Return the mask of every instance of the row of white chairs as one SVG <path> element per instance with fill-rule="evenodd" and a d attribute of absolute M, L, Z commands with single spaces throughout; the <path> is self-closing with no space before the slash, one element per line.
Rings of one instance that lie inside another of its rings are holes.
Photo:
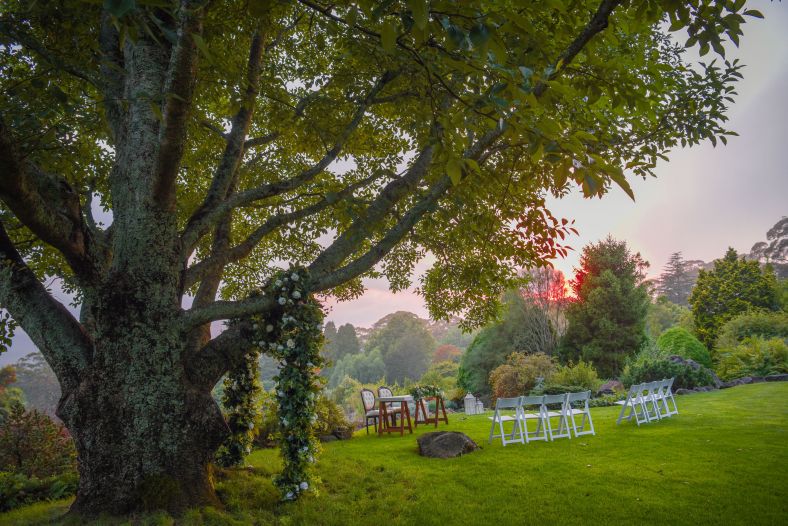
<path fill-rule="evenodd" d="M 508 398 L 497 398 L 494 415 L 490 418 L 492 422 L 489 439 L 490 444 L 494 438 L 500 438 L 504 446 L 510 443 L 527 443 L 540 440 L 548 441 L 558 438 L 571 438 L 572 431 L 576 437 L 595 434 L 589 407 L 591 391 L 538 396 L 524 396 Z M 511 432 L 507 433 L 504 428 L 504 423 L 513 422 Z M 528 421 L 536 421 L 535 431 L 529 431 Z M 558 418 L 557 430 L 553 425 L 552 420 Z M 575 419 L 583 415 L 579 426 Z M 499 434 L 495 434 L 497 426 Z M 514 414 L 508 414 L 513 410 Z"/>
<path fill-rule="evenodd" d="M 637 425 L 660 420 L 678 414 L 677 406 L 672 389 L 674 378 L 634 385 L 632 385 L 625 400 L 615 402 L 623 407 L 617 421 L 618 425 L 623 419 L 630 420 L 634 417 Z"/>

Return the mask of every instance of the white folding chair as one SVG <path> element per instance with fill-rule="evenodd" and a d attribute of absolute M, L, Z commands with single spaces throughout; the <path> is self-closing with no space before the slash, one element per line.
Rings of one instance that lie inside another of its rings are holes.
<path fill-rule="evenodd" d="M 614 402 L 619 405 L 622 405 L 622 409 L 616 423 L 619 424 L 624 419 L 631 420 L 633 415 L 638 426 L 642 423 L 647 423 L 650 421 L 646 415 L 646 413 L 642 398 L 642 392 L 645 384 L 637 384 L 631 386 L 626 398 L 623 400 Z M 627 415 L 627 410 L 629 411 Z"/>
<path fill-rule="evenodd" d="M 548 434 L 551 440 L 558 438 L 571 438 L 566 404 L 567 394 L 557 394 L 553 395 L 546 395 L 543 397 L 542 406 L 543 422 L 547 427 Z M 551 421 L 554 418 L 559 418 L 559 423 L 558 430 L 554 431 Z M 558 411 L 551 410 L 549 406 L 561 404 Z"/>
<path fill-rule="evenodd" d="M 492 423 L 488 442 L 491 443 L 494 438 L 501 438 L 503 447 L 510 443 L 525 443 L 525 439 L 520 417 L 521 411 L 521 397 L 514 397 L 512 398 L 499 398 L 496 400 L 494 416 L 490 417 Z M 505 433 L 504 422 L 514 422 L 512 430 L 509 434 Z M 514 416 L 502 414 L 502 410 L 510 410 L 514 410 Z M 494 434 L 497 424 L 500 430 L 500 435 Z M 515 438 L 515 434 L 519 434 L 519 438 Z"/>
<path fill-rule="evenodd" d="M 663 380 L 662 398 L 662 402 L 665 410 L 664 414 L 667 416 L 672 416 L 678 414 L 677 406 L 674 397 L 672 389 L 675 377 L 669 379 Z"/>
<path fill-rule="evenodd" d="M 548 441 L 548 430 L 547 426 L 544 422 L 546 418 L 544 414 L 544 403 L 543 405 L 544 396 L 521 396 L 519 419 L 521 419 L 526 443 L 533 441 Z M 528 431 L 528 420 L 537 420 L 537 426 L 536 430 L 532 432 Z"/>
<path fill-rule="evenodd" d="M 661 381 L 655 381 L 644 384 L 641 393 L 641 398 L 646 416 L 649 422 L 654 421 L 659 421 L 661 416 L 657 399 L 657 394 L 661 386 Z"/>
<path fill-rule="evenodd" d="M 591 391 L 587 391 L 576 393 L 568 393 L 567 398 L 567 412 L 571 422 L 572 428 L 576 437 L 584 435 L 595 435 L 593 424 L 590 413 L 589 402 L 591 395 Z M 580 426 L 577 426 L 575 416 L 583 415 Z M 576 408 L 572 406 L 572 403 L 582 403 L 582 408 Z M 586 429 L 587 425 L 590 429 Z"/>

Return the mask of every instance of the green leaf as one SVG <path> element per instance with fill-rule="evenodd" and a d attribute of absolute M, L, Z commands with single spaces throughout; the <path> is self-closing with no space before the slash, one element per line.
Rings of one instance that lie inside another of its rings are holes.
<path fill-rule="evenodd" d="M 490 37 L 490 32 L 486 25 L 480 23 L 476 25 L 472 28 L 470 32 L 469 37 L 474 47 L 479 48 L 483 47 L 487 42 Z"/>
<path fill-rule="evenodd" d="M 212 57 L 207 45 L 201 35 L 197 34 L 196 32 L 191 35 L 195 44 L 200 52 L 204 57 L 206 59 L 210 62 L 212 61 Z"/>
<path fill-rule="evenodd" d="M 111 15 L 117 18 L 121 18 L 127 14 L 137 6 L 135 0 L 105 0 L 104 7 Z"/>
<path fill-rule="evenodd" d="M 422 30 L 426 28 L 429 20 L 429 15 L 428 4 L 426 0 L 408 0 L 408 5 L 411 11 L 416 27 Z"/>
<path fill-rule="evenodd" d="M 453 185 L 457 185 L 461 182 L 462 176 L 462 161 L 455 158 L 452 158 L 447 161 L 446 166 L 446 173 L 450 178 Z"/>
<path fill-rule="evenodd" d="M 764 18 L 764 15 L 758 10 L 753 10 L 748 10 L 743 13 L 745 16 L 749 16 L 762 19 Z"/>
<path fill-rule="evenodd" d="M 622 171 L 614 170 L 609 174 L 612 181 L 613 180 L 634 202 L 635 200 L 634 192 L 625 177 Z"/>
<path fill-rule="evenodd" d="M 381 42 L 384 50 L 390 53 L 394 52 L 396 44 L 397 30 L 395 23 L 391 20 L 385 20 L 381 27 Z"/>

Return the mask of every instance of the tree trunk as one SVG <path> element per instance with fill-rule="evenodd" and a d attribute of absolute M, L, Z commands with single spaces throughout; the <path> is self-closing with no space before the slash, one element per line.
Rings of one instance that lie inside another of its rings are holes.
<path fill-rule="evenodd" d="M 138 285 L 128 286 L 130 279 L 116 276 L 98 296 L 95 304 L 84 308 L 91 308 L 96 332 L 93 362 L 76 389 L 64 393 L 58 408 L 58 416 L 64 421 L 75 440 L 78 455 L 80 478 L 77 496 L 71 510 L 75 514 L 91 516 L 103 513 L 120 514 L 157 509 L 162 509 L 177 514 L 190 507 L 219 504 L 213 488 L 209 465 L 216 450 L 227 434 L 227 427 L 208 387 L 195 385 L 185 372 L 187 338 L 179 328 L 177 306 L 151 289 Z M 140 300 L 140 288 L 149 290 L 145 298 Z"/>

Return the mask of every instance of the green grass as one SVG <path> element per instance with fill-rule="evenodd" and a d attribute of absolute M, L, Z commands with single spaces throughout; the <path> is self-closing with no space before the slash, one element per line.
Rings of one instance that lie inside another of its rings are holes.
<path fill-rule="evenodd" d="M 665 421 L 638 427 L 633 422 L 615 426 L 618 408 L 592 409 L 597 435 L 552 442 L 502 447 L 499 441 L 488 446 L 489 420 L 483 416 L 450 415 L 450 425 L 439 428 L 465 432 L 483 448 L 462 458 L 443 460 L 422 458 L 417 455 L 415 436 L 434 429 L 421 427 L 413 436 L 367 437 L 363 432 L 351 441 L 328 443 L 318 465 L 319 493 L 292 504 L 280 504 L 270 478 L 280 466 L 276 450 L 255 451 L 248 460 L 254 469 L 232 471 L 217 483 L 227 510 L 194 510 L 180 520 L 179 524 L 237 524 L 328 525 L 363 524 L 476 525 L 504 521 L 508 524 L 788 524 L 788 382 L 741 386 L 734 389 L 677 397 L 680 414 Z M 65 511 L 68 501 L 33 506 L 0 515 L 0 523 L 36 524 L 50 520 Z M 132 524 L 172 524 L 171 518 L 161 514 L 134 518 Z M 116 524 L 130 521 L 99 521 Z"/>

